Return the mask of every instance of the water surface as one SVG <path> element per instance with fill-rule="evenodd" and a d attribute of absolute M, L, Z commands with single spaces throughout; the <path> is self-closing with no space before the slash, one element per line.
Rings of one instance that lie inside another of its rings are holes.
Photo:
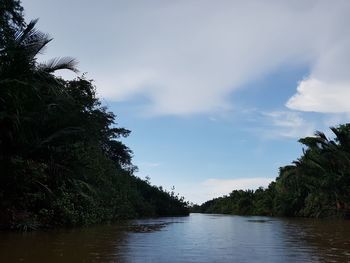
<path fill-rule="evenodd" d="M 58 230 L 43 232 L 23 233 L 8 233 L 0 232 L 0 262 L 113 262 L 127 263 L 132 262 L 150 262 L 154 263 L 175 262 L 321 262 L 350 262 L 350 222 L 338 220 L 287 219 L 264 217 L 251 217 L 219 215 L 192 214 L 187 217 L 164 218 L 128 221 L 123 223 L 66 230 Z"/>

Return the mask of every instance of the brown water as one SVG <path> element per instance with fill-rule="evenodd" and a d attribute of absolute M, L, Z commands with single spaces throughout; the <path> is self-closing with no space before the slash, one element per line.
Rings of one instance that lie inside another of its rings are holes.
<path fill-rule="evenodd" d="M 191 262 L 343 262 L 350 262 L 350 222 L 333 220 L 291 219 L 287 219 L 264 217 L 249 217 L 222 215 L 192 214 L 188 217 L 166 218 L 130 221 L 119 224 L 106 225 L 75 229 L 27 233 L 0 233 L 0 263 L 21 262 L 39 263 L 44 262 L 150 262 L 154 263 Z"/>

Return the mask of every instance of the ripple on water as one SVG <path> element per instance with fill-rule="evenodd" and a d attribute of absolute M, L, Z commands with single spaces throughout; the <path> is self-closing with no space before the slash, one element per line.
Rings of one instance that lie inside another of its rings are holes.
<path fill-rule="evenodd" d="M 151 219 L 127 221 L 121 224 L 115 224 L 68 230 L 59 230 L 26 234 L 12 233 L 0 234 L 0 262 L 68 262 L 116 262 L 127 263 L 150 262 L 154 263 L 199 262 L 203 263 L 210 262 L 350 262 L 350 223 L 342 221 L 331 221 L 275 218 L 265 217 L 247 217 L 224 215 L 213 215 L 193 214 L 188 217 Z"/>

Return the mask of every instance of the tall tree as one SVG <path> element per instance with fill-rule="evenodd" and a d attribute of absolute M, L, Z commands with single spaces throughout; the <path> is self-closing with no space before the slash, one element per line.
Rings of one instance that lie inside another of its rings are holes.
<path fill-rule="evenodd" d="M 48 35 L 36 30 L 36 19 L 26 25 L 20 17 L 22 10 L 19 6 L 19 1 L 7 1 L 6 10 L 1 13 L 5 26 L 1 33 L 3 41 L 0 51 L 0 226 L 24 229 L 56 225 L 80 225 L 131 217 L 180 214 L 187 214 L 187 209 L 184 200 L 149 184 L 132 175 L 136 168 L 132 163 L 132 151 L 121 141 L 121 137 L 126 137 L 131 132 L 126 129 L 117 127 L 115 115 L 102 105 L 96 94 L 93 82 L 83 76 L 69 82 L 52 74 L 57 70 L 66 69 L 76 71 L 76 61 L 71 58 L 57 58 L 44 63 L 38 63 L 37 57 L 51 40 Z"/>
<path fill-rule="evenodd" d="M 1 0 L 0 3 L 0 50 L 14 37 L 14 33 L 25 26 L 23 15 L 23 8 L 20 3 L 20 0 Z"/>

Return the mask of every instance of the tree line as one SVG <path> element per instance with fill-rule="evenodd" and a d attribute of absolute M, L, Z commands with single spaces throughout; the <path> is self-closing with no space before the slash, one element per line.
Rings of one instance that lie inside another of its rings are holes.
<path fill-rule="evenodd" d="M 315 218 L 326 217 L 333 217 L 350 218 L 350 124 L 343 124 L 336 127 L 330 128 L 334 135 L 334 139 L 330 139 L 323 133 L 318 131 L 311 137 L 306 137 L 299 140 L 303 146 L 303 155 L 289 165 L 280 168 L 278 177 L 265 189 L 261 187 L 256 190 L 234 190 L 229 195 L 213 199 L 204 203 L 200 206 L 196 205 L 191 208 L 192 212 L 215 213 L 249 215 L 285 216 L 300 217 L 311 217 Z"/>
<path fill-rule="evenodd" d="M 69 70 L 77 72 L 75 59 L 67 57 L 53 59 L 45 63 L 38 62 L 37 58 L 51 40 L 50 36 L 36 29 L 37 20 L 26 23 L 23 17 L 23 10 L 19 0 L 3 0 L 0 4 L 0 228 L 7 228 L 27 230 L 43 227 L 83 225 L 129 218 L 152 216 L 187 215 L 188 211 L 187 202 L 173 193 L 165 191 L 160 187 L 152 186 L 148 180 L 143 180 L 133 175 L 137 168 L 132 163 L 132 152 L 120 139 L 129 135 L 130 131 L 117 125 L 116 116 L 105 107 L 97 96 L 94 83 L 83 75 L 73 80 L 66 80 L 53 74 L 59 70 Z"/>

